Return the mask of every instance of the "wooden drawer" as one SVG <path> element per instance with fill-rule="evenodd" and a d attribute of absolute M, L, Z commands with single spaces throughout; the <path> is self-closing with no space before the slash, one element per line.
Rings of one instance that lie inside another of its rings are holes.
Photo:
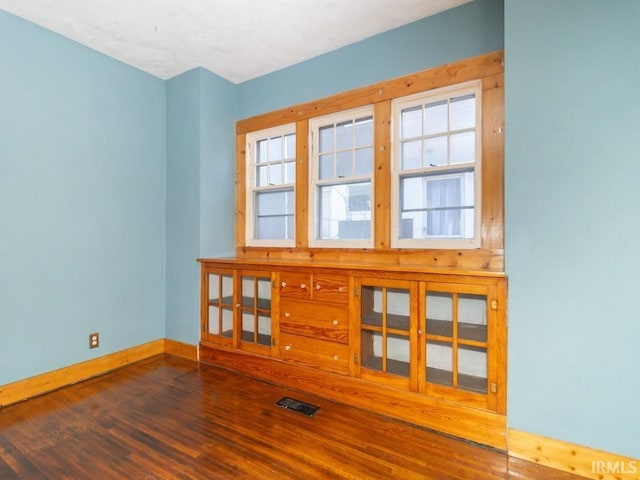
<path fill-rule="evenodd" d="M 294 300 L 284 297 L 280 302 L 280 330 L 284 332 L 318 338 L 347 344 L 349 340 L 348 315 L 348 309 L 347 305 L 319 304 L 312 301 Z"/>
<path fill-rule="evenodd" d="M 278 287 L 280 296 L 285 297 L 304 299 L 311 299 L 311 278 L 310 274 L 291 272 L 281 272 L 279 276 L 279 283 Z"/>
<path fill-rule="evenodd" d="M 349 300 L 349 279 L 345 276 L 314 274 L 313 276 L 312 289 L 312 298 L 317 301 L 348 304 Z"/>
<path fill-rule="evenodd" d="M 279 353 L 282 360 L 344 375 L 348 375 L 349 369 L 348 361 L 349 351 L 348 345 L 338 343 L 315 339 L 303 336 L 293 335 L 283 332 L 280 336 L 280 342 Z"/>

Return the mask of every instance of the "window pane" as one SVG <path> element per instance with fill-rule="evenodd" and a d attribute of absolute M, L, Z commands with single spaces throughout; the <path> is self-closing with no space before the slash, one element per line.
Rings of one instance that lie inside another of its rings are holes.
<path fill-rule="evenodd" d="M 281 190 L 273 192 L 260 192 L 256 194 L 256 210 L 259 217 L 264 216 L 293 214 L 293 189 L 289 190 Z"/>
<path fill-rule="evenodd" d="M 291 240 L 295 239 L 294 238 L 294 217 L 293 215 L 289 215 L 286 217 L 287 229 L 286 239 Z"/>
<path fill-rule="evenodd" d="M 295 183 L 295 168 L 296 164 L 294 160 L 289 162 L 285 163 L 285 178 L 284 182 L 288 184 L 289 183 Z"/>
<path fill-rule="evenodd" d="M 319 179 L 323 179 L 334 178 L 333 165 L 333 154 L 327 154 L 325 155 L 321 155 L 319 159 Z"/>
<path fill-rule="evenodd" d="M 474 238 L 474 171 L 466 171 L 459 173 L 405 177 L 400 179 L 400 193 L 401 197 L 399 233 L 399 238 L 422 239 L 435 237 L 456 238 Z"/>
<path fill-rule="evenodd" d="M 355 159 L 356 163 L 355 168 L 355 175 L 370 175 L 373 170 L 373 148 L 365 148 L 356 150 L 355 155 Z"/>
<path fill-rule="evenodd" d="M 444 179 L 435 179 L 426 181 L 427 193 L 427 203 L 429 208 L 457 207 L 461 205 L 461 178 L 446 178 Z"/>
<path fill-rule="evenodd" d="M 337 178 L 342 178 L 350 176 L 353 174 L 352 156 L 353 154 L 351 150 L 346 152 L 340 152 L 336 154 L 336 174 Z"/>
<path fill-rule="evenodd" d="M 368 146 L 373 144 L 373 122 L 372 117 L 365 117 L 367 118 L 357 119 L 355 125 L 355 146 L 358 147 L 364 146 Z"/>
<path fill-rule="evenodd" d="M 410 177 L 402 179 L 401 185 L 402 199 L 402 210 L 422 209 L 426 208 L 426 197 L 424 194 L 424 177 L 418 177 Z"/>
<path fill-rule="evenodd" d="M 323 152 L 334 151 L 334 129 L 333 125 L 319 128 L 319 151 Z"/>
<path fill-rule="evenodd" d="M 427 104 L 424 111 L 424 134 L 427 135 L 439 133 L 447 131 L 448 127 L 448 107 L 446 99 L 445 100 Z"/>
<path fill-rule="evenodd" d="M 419 140 L 415 141 L 407 142 L 402 143 L 401 152 L 401 164 L 403 170 L 417 169 L 422 167 L 422 156 L 421 154 L 422 142 Z"/>
<path fill-rule="evenodd" d="M 476 113 L 475 108 L 476 104 L 475 99 L 475 95 L 471 94 L 460 97 L 451 98 L 450 109 L 451 120 L 450 129 L 455 130 L 475 127 L 475 117 Z"/>
<path fill-rule="evenodd" d="M 268 185 L 268 166 L 264 165 L 264 166 L 257 166 L 256 181 L 256 186 L 264 186 Z"/>
<path fill-rule="evenodd" d="M 431 237 L 460 237 L 461 221 L 461 211 L 457 209 L 455 210 L 444 210 L 428 211 L 427 222 L 427 235 Z"/>
<path fill-rule="evenodd" d="M 404 239 L 422 239 L 426 238 L 426 216 L 424 211 L 412 211 L 410 212 L 403 212 L 401 213 L 399 238 Z"/>
<path fill-rule="evenodd" d="M 440 137 L 429 138 L 424 140 L 424 156 L 425 166 L 438 166 L 447 164 L 447 136 L 442 136 Z"/>
<path fill-rule="evenodd" d="M 279 185 L 283 183 L 283 166 L 279 163 L 269 165 L 270 170 L 269 173 L 269 185 Z"/>
<path fill-rule="evenodd" d="M 285 135 L 285 158 L 289 159 L 296 158 L 296 134 Z"/>
<path fill-rule="evenodd" d="M 290 215 L 294 215 L 294 192 L 293 188 L 284 191 L 285 195 L 285 212 Z"/>
<path fill-rule="evenodd" d="M 359 183 L 323 186 L 319 187 L 319 239 L 371 239 L 371 181 Z"/>
<path fill-rule="evenodd" d="M 283 239 L 288 238 L 286 235 L 286 221 L 287 217 L 283 216 L 276 216 L 272 217 L 258 217 L 256 237 L 258 239 Z"/>
<path fill-rule="evenodd" d="M 458 134 L 451 135 L 450 140 L 451 151 L 450 154 L 450 163 L 454 164 L 461 163 L 471 163 L 475 161 L 475 130 Z"/>
<path fill-rule="evenodd" d="M 293 239 L 294 229 L 294 193 L 293 189 L 289 189 L 272 192 L 258 192 L 256 195 L 256 210 L 255 239 Z"/>
<path fill-rule="evenodd" d="M 260 163 L 268 161 L 268 150 L 267 146 L 268 140 L 264 139 L 266 140 L 261 140 L 257 142 L 257 146 L 256 151 L 257 155 L 256 162 Z"/>
<path fill-rule="evenodd" d="M 458 207 L 461 205 L 461 178 L 448 178 L 439 180 L 427 180 L 427 204 L 430 209 L 436 209 L 452 207 Z M 456 237 L 460 236 L 461 220 L 461 210 L 457 208 L 456 209 L 436 210 L 429 210 L 427 218 L 427 236 L 439 236 Z"/>
<path fill-rule="evenodd" d="M 353 147 L 353 122 L 351 120 L 343 122 L 336 124 L 336 149 L 344 149 Z"/>
<path fill-rule="evenodd" d="M 283 142 L 282 137 L 272 137 L 269 142 L 269 160 L 274 161 L 281 160 L 283 153 Z"/>
<path fill-rule="evenodd" d="M 422 106 L 417 106 L 402 110 L 401 117 L 401 130 L 400 137 L 403 139 L 422 136 Z"/>

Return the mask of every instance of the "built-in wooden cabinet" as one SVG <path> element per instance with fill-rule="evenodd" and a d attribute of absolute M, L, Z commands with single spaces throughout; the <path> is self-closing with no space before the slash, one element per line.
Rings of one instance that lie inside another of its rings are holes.
<path fill-rule="evenodd" d="M 248 259 L 202 259 L 202 335 L 200 347 L 200 360 L 241 370 L 253 375 L 459 436 L 500 448 L 506 444 L 506 280 L 501 272 L 427 268 L 410 265 L 336 264 Z"/>

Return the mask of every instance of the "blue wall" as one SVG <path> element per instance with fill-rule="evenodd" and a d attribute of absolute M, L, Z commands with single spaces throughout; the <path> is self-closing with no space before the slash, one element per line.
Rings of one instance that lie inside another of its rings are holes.
<path fill-rule="evenodd" d="M 202 68 L 197 68 L 167 81 L 167 304 L 166 337 L 195 345 L 199 339 L 199 277 L 199 266 L 196 262 L 197 257 L 228 256 L 234 254 L 235 190 L 235 85 Z"/>
<path fill-rule="evenodd" d="M 629 0 L 606 2 L 598 0 L 510 0 L 505 2 L 506 88 L 506 267 L 509 278 L 509 424 L 514 428 L 640 458 L 638 427 L 640 423 L 640 306 L 637 281 L 638 267 L 640 179 L 640 48 L 640 2 Z"/>
<path fill-rule="evenodd" d="M 476 0 L 461 6 L 384 33 L 295 65 L 238 85 L 238 119 L 244 118 L 353 89 L 439 65 L 503 48 L 503 0 Z"/>
<path fill-rule="evenodd" d="M 167 274 L 166 291 L 169 293 L 166 298 L 166 321 L 167 337 L 173 339 L 195 344 L 198 337 L 182 333 L 185 323 L 192 323 L 198 331 L 199 276 L 195 260 L 199 253 L 200 225 L 200 79 L 199 71 L 195 69 L 166 81 L 167 113 L 167 201 L 166 212 L 167 230 L 166 234 L 167 248 L 166 266 Z"/>
<path fill-rule="evenodd" d="M 235 252 L 235 154 L 236 86 L 204 69 L 200 69 L 201 101 L 201 136 L 200 140 L 201 162 L 200 180 L 201 198 L 200 223 L 201 229 L 199 253 L 201 257 L 234 256 Z"/>
<path fill-rule="evenodd" d="M 0 385 L 95 357 L 164 337 L 165 297 L 165 95 L 164 82 L 0 10 L 0 261 Z M 101 333 L 101 348 L 88 350 L 88 334 L 95 331 Z"/>

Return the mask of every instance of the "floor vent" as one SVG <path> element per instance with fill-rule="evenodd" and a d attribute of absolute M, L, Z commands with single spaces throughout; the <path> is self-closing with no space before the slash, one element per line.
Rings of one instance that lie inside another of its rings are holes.
<path fill-rule="evenodd" d="M 314 416 L 321 407 L 307 403 L 288 397 L 284 397 L 275 404 L 281 407 L 301 414 L 310 417 Z"/>

